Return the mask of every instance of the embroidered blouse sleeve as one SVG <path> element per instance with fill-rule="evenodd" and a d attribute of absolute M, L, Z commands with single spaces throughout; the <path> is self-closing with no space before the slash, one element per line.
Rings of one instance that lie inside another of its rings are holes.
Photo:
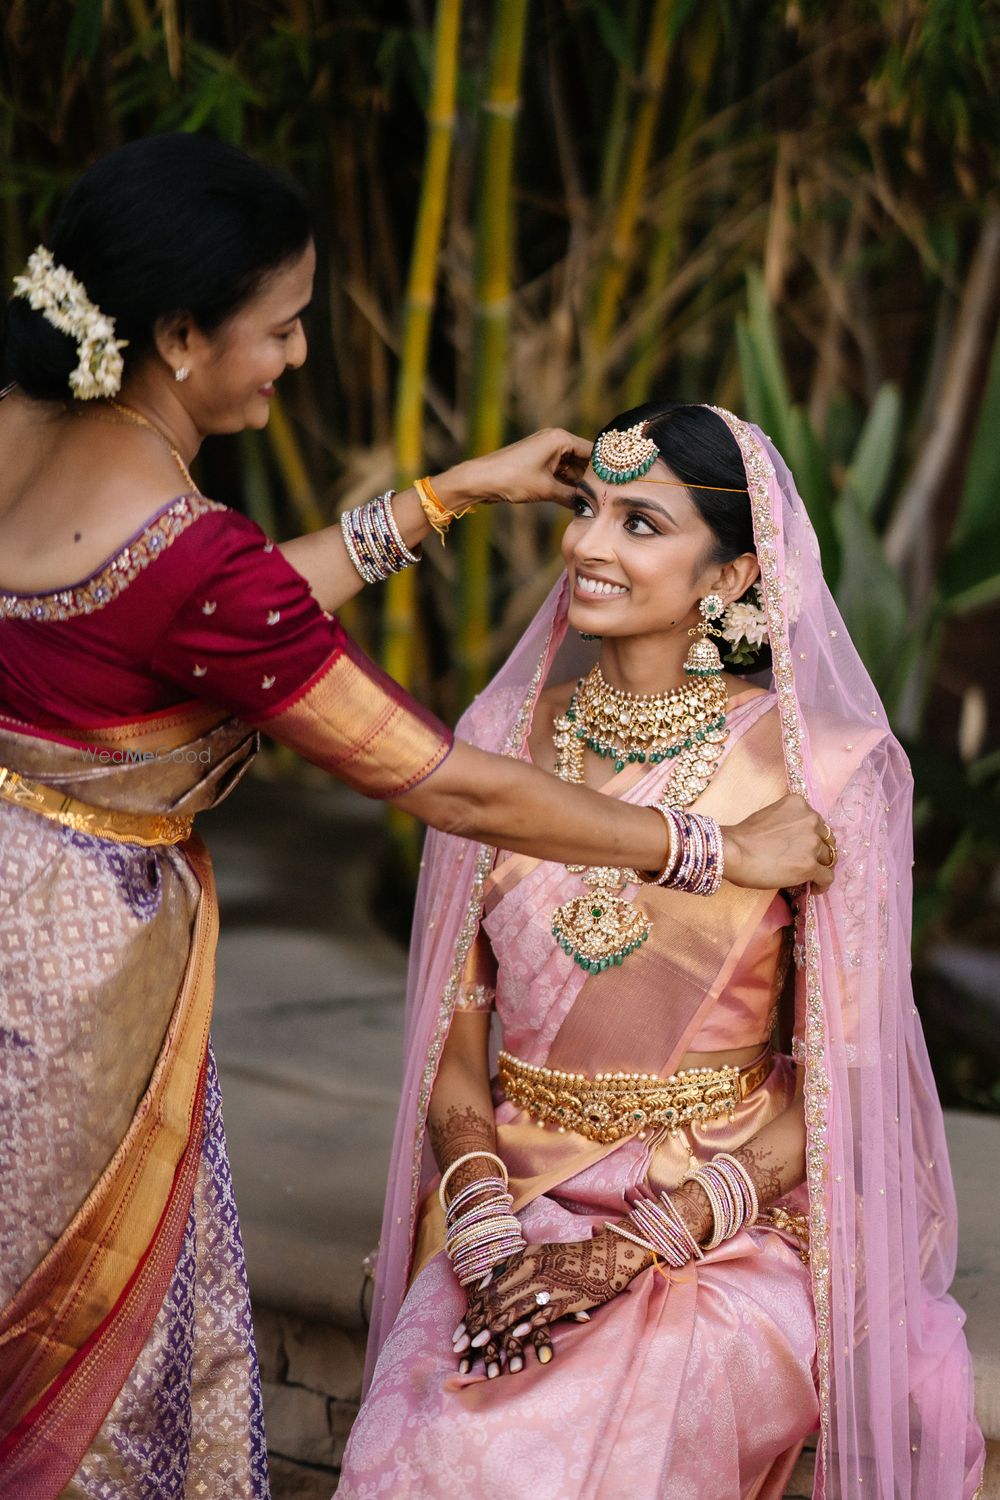
<path fill-rule="evenodd" d="M 488 938 L 480 926 L 467 958 L 456 1002 L 456 1009 L 462 1011 L 490 1011 L 495 1008 L 497 976 L 497 962 Z"/>
<path fill-rule="evenodd" d="M 320 609 L 304 580 L 254 522 L 227 510 L 204 518 L 188 532 L 189 589 L 159 638 L 151 663 L 153 671 L 195 696 L 229 709 L 369 796 L 385 798 L 399 795 L 420 782 L 445 758 L 453 742 L 450 732 L 364 655 L 335 619 Z"/>

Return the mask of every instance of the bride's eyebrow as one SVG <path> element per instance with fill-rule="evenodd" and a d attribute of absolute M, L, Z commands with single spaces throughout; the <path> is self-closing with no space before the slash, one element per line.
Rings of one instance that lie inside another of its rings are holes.
<path fill-rule="evenodd" d="M 615 506 L 619 508 L 626 508 L 632 510 L 643 510 L 655 513 L 663 517 L 674 526 L 678 525 L 670 512 L 653 500 L 641 497 L 623 497 L 614 499 Z"/>

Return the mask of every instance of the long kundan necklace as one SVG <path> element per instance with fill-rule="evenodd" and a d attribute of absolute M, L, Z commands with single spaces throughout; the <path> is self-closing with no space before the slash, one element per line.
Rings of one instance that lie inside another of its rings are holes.
<path fill-rule="evenodd" d="M 718 650 L 708 637 L 724 606 L 719 596 L 711 595 L 701 602 L 703 621 L 689 632 L 696 637 L 685 662 L 685 683 L 660 695 L 635 695 L 607 684 L 598 663 L 577 686 L 566 712 L 554 721 L 555 773 L 566 782 L 582 784 L 586 749 L 613 762 L 616 775 L 627 765 L 674 763 L 660 806 L 685 809 L 705 790 L 715 770 L 727 737 L 726 707 L 728 699 Z M 619 892 L 638 878 L 632 869 L 570 865 L 568 871 L 580 874 L 587 891 L 556 908 L 551 931 L 562 949 L 591 974 L 619 964 L 648 938 L 651 926 L 649 916 Z"/>

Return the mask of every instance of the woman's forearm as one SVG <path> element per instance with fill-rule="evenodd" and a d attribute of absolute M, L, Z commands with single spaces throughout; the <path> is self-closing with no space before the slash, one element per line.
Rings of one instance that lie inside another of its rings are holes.
<path fill-rule="evenodd" d="M 502 501 L 517 503 L 548 501 L 567 504 L 589 458 L 590 444 L 561 429 L 545 429 L 495 452 L 458 463 L 430 480 L 441 507 L 452 513 L 483 502 Z M 320 605 L 332 614 L 362 589 L 363 582 L 350 559 L 338 524 L 282 544 L 282 552 L 307 581 Z M 409 551 L 426 538 L 430 527 L 414 487 L 399 491 L 392 500 L 393 516 Z"/>
<path fill-rule="evenodd" d="M 667 852 L 667 829 L 663 818 L 651 808 L 637 806 L 561 780 L 520 761 L 481 751 L 458 740 L 443 763 L 413 790 L 394 800 L 396 805 L 440 830 L 546 860 L 657 871 L 663 867 Z M 812 881 L 815 889 L 825 889 L 834 874 L 821 834 L 822 822 L 801 797 L 789 796 L 722 830 L 726 878 L 736 885 L 761 889 L 791 888 Z"/>
<path fill-rule="evenodd" d="M 365 586 L 348 553 L 339 522 L 315 532 L 300 536 L 282 544 L 280 549 L 291 564 L 306 579 L 317 602 L 330 613 L 335 613 Z M 395 494 L 392 502 L 393 514 L 407 548 L 411 551 L 425 539 L 431 529 L 415 489 L 410 487 Z M 451 508 L 452 492 L 444 486 L 448 498 L 441 501 Z"/>
<path fill-rule="evenodd" d="M 805 1157 L 806 1132 L 800 1079 L 796 1096 L 789 1108 L 767 1124 L 742 1146 L 734 1149 L 731 1154 L 743 1165 L 754 1184 L 761 1210 L 767 1208 L 805 1181 Z M 695 1238 L 701 1241 L 709 1236 L 713 1224 L 711 1207 L 705 1191 L 696 1183 L 689 1182 L 672 1191 L 670 1196 Z"/>
<path fill-rule="evenodd" d="M 455 1016 L 435 1082 L 428 1113 L 428 1131 L 436 1162 L 443 1174 L 454 1163 L 471 1152 L 496 1152 L 496 1135 L 493 1104 L 489 1080 L 488 1049 L 489 1013 L 469 1013 Z M 483 1156 L 476 1156 L 451 1173 L 446 1191 L 449 1198 L 473 1181 L 498 1174 L 496 1163 Z"/>
<path fill-rule="evenodd" d="M 654 870 L 663 865 L 668 836 L 663 818 L 648 808 L 637 807 L 570 784 L 512 758 L 488 754 L 459 741 L 443 764 L 414 789 L 396 800 L 396 805 L 438 829 L 516 852 L 567 863 L 604 864 Z"/>

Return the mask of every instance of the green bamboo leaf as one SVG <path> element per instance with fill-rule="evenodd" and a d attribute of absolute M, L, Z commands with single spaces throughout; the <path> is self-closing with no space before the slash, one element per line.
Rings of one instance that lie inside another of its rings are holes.
<path fill-rule="evenodd" d="M 835 510 L 836 528 L 841 547 L 842 563 L 836 598 L 854 642 L 890 712 L 896 684 L 900 679 L 909 629 L 906 602 L 899 579 L 885 558 L 878 534 L 850 492 L 843 494 Z"/>
<path fill-rule="evenodd" d="M 593 16 L 599 36 L 607 51 L 622 68 L 631 71 L 635 66 L 634 51 L 634 40 L 629 27 L 623 20 L 618 5 L 612 5 L 605 0 L 589 0 L 588 8 Z"/>
<path fill-rule="evenodd" d="M 103 0 L 76 0 L 68 33 L 64 60 L 66 68 L 79 58 L 88 63 L 93 61 L 100 42 L 103 20 Z"/>
<path fill-rule="evenodd" d="M 951 546 L 942 562 L 938 580 L 940 602 L 947 613 L 962 614 L 1000 598 L 1000 529 L 995 520 L 965 535 L 958 543 Z"/>
<path fill-rule="evenodd" d="M 783 452 L 816 533 L 821 552 L 824 574 L 830 588 L 835 590 L 840 568 L 840 547 L 834 516 L 834 492 L 827 457 L 806 413 L 801 407 L 791 407 L 782 425 L 786 433 Z"/>
<path fill-rule="evenodd" d="M 874 518 L 885 492 L 896 454 L 899 438 L 902 409 L 901 394 L 895 385 L 887 383 L 879 389 L 863 426 L 847 475 L 847 486 L 863 512 L 870 518 Z"/>
<path fill-rule="evenodd" d="M 745 386 L 751 418 L 768 433 L 782 452 L 787 450 L 786 417 L 792 406 L 791 394 L 784 367 L 773 316 L 759 269 L 751 268 L 747 274 L 747 316 L 745 324 L 746 338 L 737 340 L 742 369 L 746 360 L 752 361 L 750 384 Z M 746 383 L 748 371 L 744 368 L 744 379 Z"/>
<path fill-rule="evenodd" d="M 973 438 L 964 487 L 952 536 L 952 546 L 983 529 L 996 527 L 997 503 L 1000 496 L 1000 443 L 997 438 L 1000 427 L 1000 329 L 998 331 L 993 350 L 990 370 Z"/>

